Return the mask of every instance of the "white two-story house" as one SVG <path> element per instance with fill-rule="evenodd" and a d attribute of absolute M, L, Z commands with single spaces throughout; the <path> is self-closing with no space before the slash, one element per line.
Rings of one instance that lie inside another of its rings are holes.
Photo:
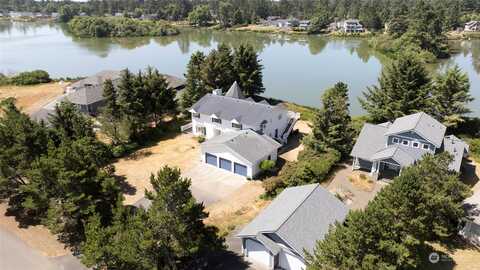
<path fill-rule="evenodd" d="M 236 81 L 225 95 L 221 95 L 221 90 L 216 90 L 204 96 L 190 108 L 192 119 L 192 131 L 195 136 L 203 136 L 207 141 L 202 144 L 202 160 L 206 163 L 248 177 L 254 177 L 259 171 L 258 167 L 262 159 L 276 159 L 278 149 L 282 144 L 286 144 L 289 136 L 296 122 L 300 118 L 299 114 L 285 109 L 281 106 L 272 106 L 265 101 L 257 102 L 250 98 L 245 98 Z M 208 141 L 215 138 L 214 143 Z M 237 135 L 232 137 L 232 133 Z"/>

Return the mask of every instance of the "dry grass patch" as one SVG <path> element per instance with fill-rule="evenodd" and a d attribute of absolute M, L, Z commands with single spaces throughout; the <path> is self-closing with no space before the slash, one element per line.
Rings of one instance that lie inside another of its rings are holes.
<path fill-rule="evenodd" d="M 16 99 L 16 103 L 18 107 L 22 109 L 26 113 L 32 113 L 38 110 L 45 105 L 63 93 L 64 88 L 68 84 L 60 84 L 56 82 L 41 84 L 29 86 L 18 86 L 10 85 L 0 86 L 0 100 L 3 100 L 7 98 L 12 97 Z"/>
<path fill-rule="evenodd" d="M 45 226 L 41 225 L 30 226 L 26 228 L 21 228 L 18 222 L 16 221 L 14 216 L 5 216 L 8 207 L 6 203 L 0 203 L 0 227 L 9 231 L 13 233 L 23 241 L 29 246 L 38 251 L 43 255 L 51 257 L 63 256 L 71 253 L 63 244 L 59 242 L 56 238 Z"/>
<path fill-rule="evenodd" d="M 426 266 L 424 269 L 428 270 L 432 269 L 439 270 L 448 270 L 452 269 L 457 270 L 475 270 L 480 269 L 480 251 L 479 249 L 465 243 L 461 240 L 458 240 L 459 243 L 454 243 L 454 247 L 445 247 L 435 243 L 430 245 L 433 251 L 438 253 L 441 258 L 440 262 L 433 264 L 426 262 Z"/>
<path fill-rule="evenodd" d="M 207 207 L 206 210 L 209 214 L 209 216 L 205 221 L 206 224 L 216 226 L 219 230 L 220 235 L 225 236 L 239 226 L 242 226 L 248 223 L 256 217 L 260 211 L 264 209 L 271 202 L 258 198 L 265 192 L 260 181 L 252 181 L 242 186 L 242 187 L 226 198 Z"/>
<path fill-rule="evenodd" d="M 179 168 L 184 172 L 199 163 L 194 161 L 199 159 L 199 143 L 194 139 L 192 135 L 186 134 L 182 134 L 169 138 L 163 139 L 153 146 L 140 149 L 128 156 L 117 160 L 114 164 L 117 175 L 123 178 L 131 186 L 133 190 L 125 195 L 125 204 L 133 204 L 144 196 L 144 189 L 151 190 L 151 186 L 149 180 L 150 175 L 157 172 L 160 168 L 166 165 Z"/>
<path fill-rule="evenodd" d="M 354 187 L 358 188 L 361 190 L 369 192 L 373 191 L 374 187 L 374 181 L 366 174 L 362 172 L 354 171 L 348 178 Z"/>

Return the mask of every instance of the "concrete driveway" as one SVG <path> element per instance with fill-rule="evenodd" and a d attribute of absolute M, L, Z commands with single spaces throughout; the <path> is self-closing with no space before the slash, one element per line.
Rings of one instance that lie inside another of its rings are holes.
<path fill-rule="evenodd" d="M 39 252 L 29 246 L 14 234 L 0 226 L 0 269 L 5 270 L 18 270 L 25 269 L 48 270 L 86 270 L 87 268 L 82 265 L 78 259 L 71 255 L 51 258 L 43 255 Z"/>
<path fill-rule="evenodd" d="M 183 177 L 190 178 L 192 182 L 191 187 L 192 194 L 199 202 L 203 202 L 205 206 L 209 205 L 229 196 L 235 191 L 241 187 L 247 182 L 246 178 L 216 167 L 202 163 L 199 163 L 194 167 L 182 173 Z"/>

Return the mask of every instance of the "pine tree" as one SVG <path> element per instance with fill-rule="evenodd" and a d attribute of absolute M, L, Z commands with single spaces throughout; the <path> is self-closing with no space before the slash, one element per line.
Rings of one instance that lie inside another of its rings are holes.
<path fill-rule="evenodd" d="M 463 73 L 457 65 L 454 68 L 450 69 L 444 74 L 436 77 L 434 83 L 432 90 L 433 97 L 434 113 L 439 120 L 448 127 L 457 127 L 459 123 L 464 122 L 463 117 L 472 111 L 466 105 L 473 100 L 469 92 L 470 86 L 469 80 L 467 74 Z"/>
<path fill-rule="evenodd" d="M 233 65 L 233 58 L 231 50 L 226 44 L 220 44 L 216 50 L 212 50 L 205 60 L 202 71 L 202 78 L 209 90 L 218 89 L 222 89 L 223 91 L 227 91 L 234 81 L 235 77 Z"/>
<path fill-rule="evenodd" d="M 427 71 L 419 60 L 409 54 L 398 58 L 384 69 L 379 80 L 379 86 L 367 87 L 367 91 L 363 93 L 363 98 L 359 98 L 360 103 L 364 110 L 366 110 L 373 121 L 378 122 L 390 121 L 402 116 L 414 113 L 420 111 L 430 113 L 431 107 L 431 100 L 430 96 L 431 88 L 431 82 Z"/>
<path fill-rule="evenodd" d="M 245 45 L 241 44 L 235 51 L 233 64 L 235 72 L 236 80 L 240 87 L 244 92 L 248 96 L 252 96 L 260 94 L 265 91 L 263 84 L 263 78 L 262 71 L 263 67 L 260 63 L 258 56 L 254 49 L 251 45 Z"/>
<path fill-rule="evenodd" d="M 351 123 L 351 118 L 349 113 L 348 86 L 340 81 L 332 88 L 326 90 L 322 97 L 322 108 L 316 112 L 312 125 L 312 133 L 305 141 L 308 147 L 309 147 L 317 152 L 325 152 L 328 148 L 338 150 L 344 158 L 349 155 L 353 142 L 354 133 Z"/>
<path fill-rule="evenodd" d="M 203 81 L 202 76 L 202 69 L 204 65 L 205 61 L 205 56 L 202 52 L 198 51 L 198 52 L 193 53 L 187 66 L 187 73 L 185 74 L 186 80 L 186 86 L 185 90 L 182 94 L 180 102 L 183 109 L 186 110 L 189 108 L 203 96 L 206 94 L 206 87 Z"/>
<path fill-rule="evenodd" d="M 63 140 L 73 140 L 80 139 L 86 137 L 90 138 L 94 138 L 95 134 L 93 130 L 93 126 L 92 121 L 81 113 L 75 105 L 69 102 L 62 102 L 55 107 L 55 113 L 49 117 L 49 121 L 52 126 L 55 130 L 59 137 Z"/>
<path fill-rule="evenodd" d="M 424 262 L 423 251 L 427 249 L 426 241 L 438 241 L 444 244 L 451 242 L 451 237 L 457 234 L 458 223 L 465 215 L 462 206 L 463 200 L 470 195 L 469 187 L 459 181 L 458 175 L 451 172 L 448 167 L 451 160 L 447 153 L 436 156 L 428 155 L 415 165 L 404 169 L 401 175 L 395 178 L 392 184 L 382 189 L 363 211 L 351 211 L 342 224 L 335 224 L 323 240 L 318 242 L 312 254 L 308 255 L 308 269 L 314 270 L 321 269 L 336 269 L 340 270 L 359 269 L 417 269 Z"/>
<path fill-rule="evenodd" d="M 104 82 L 103 89 L 103 96 L 105 100 L 105 103 L 101 110 L 101 114 L 98 118 L 102 125 L 102 131 L 106 133 L 112 140 L 113 145 L 116 145 L 128 139 L 122 137 L 121 123 L 124 116 L 119 103 L 117 90 L 110 79 L 108 79 Z"/>
<path fill-rule="evenodd" d="M 147 113 L 156 125 L 159 123 L 164 115 L 167 114 L 175 115 L 176 109 L 177 107 L 175 99 L 175 92 L 168 87 L 168 83 L 163 75 L 160 74 L 157 69 L 153 70 L 150 66 L 146 71 L 145 78 L 144 91 L 146 96 L 145 103 L 148 108 Z"/>

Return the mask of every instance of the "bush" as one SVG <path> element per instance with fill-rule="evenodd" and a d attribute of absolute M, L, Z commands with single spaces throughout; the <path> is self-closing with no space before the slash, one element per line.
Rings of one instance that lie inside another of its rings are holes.
<path fill-rule="evenodd" d="M 474 139 L 467 140 L 468 144 L 469 142 L 470 149 L 469 147 L 470 155 L 478 162 L 480 162 L 480 138 L 476 138 Z"/>
<path fill-rule="evenodd" d="M 203 143 L 205 141 L 205 137 L 201 136 L 197 137 L 198 144 L 199 143 Z"/>
<path fill-rule="evenodd" d="M 270 160 L 265 160 L 261 161 L 261 162 L 259 166 L 262 171 L 272 171 L 274 168 L 276 163 L 274 162 L 276 161 Z"/>
<path fill-rule="evenodd" d="M 10 82 L 9 78 L 2 73 L 0 73 L 0 86 L 3 85 L 9 84 Z"/>
<path fill-rule="evenodd" d="M 10 79 L 11 83 L 17 85 L 29 85 L 52 82 L 51 81 L 51 79 L 49 75 L 46 71 L 40 70 L 35 70 L 33 71 L 20 73 Z"/>
<path fill-rule="evenodd" d="M 113 147 L 112 151 L 112 155 L 116 158 L 119 158 L 131 153 L 132 152 L 138 149 L 139 145 L 136 143 L 130 143 L 126 144 L 123 144 Z"/>
<path fill-rule="evenodd" d="M 265 197 L 274 197 L 284 189 L 288 187 L 296 186 L 314 183 L 321 183 L 327 180 L 335 164 L 340 161 L 341 154 L 335 150 L 330 150 L 321 154 L 316 154 L 315 152 L 308 150 L 303 150 L 300 154 L 297 162 L 290 162 L 284 165 L 277 176 L 268 179 L 263 182 L 263 184 L 265 191 Z"/>

